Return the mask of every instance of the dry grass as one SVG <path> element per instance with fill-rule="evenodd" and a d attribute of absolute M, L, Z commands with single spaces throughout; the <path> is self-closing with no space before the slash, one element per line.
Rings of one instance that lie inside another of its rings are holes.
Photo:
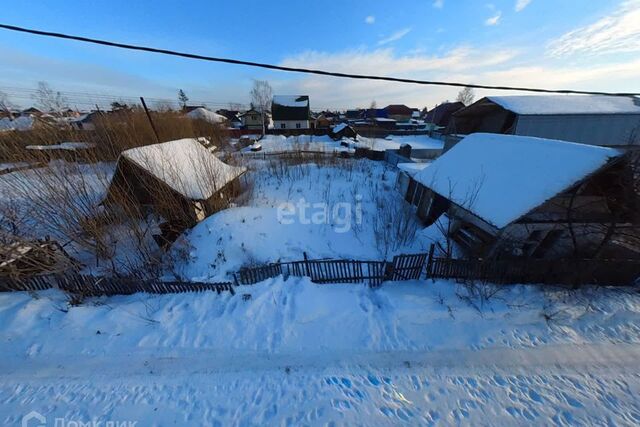
<path fill-rule="evenodd" d="M 106 116 L 97 119 L 95 130 L 88 131 L 76 130 L 69 127 L 39 126 L 29 131 L 0 133 L 0 162 L 37 164 L 41 166 L 0 176 L 4 181 L 0 187 L 3 192 L 0 198 L 0 225 L 5 242 L 30 240 L 50 236 L 64 245 L 86 254 L 93 254 L 100 270 L 116 275 L 155 277 L 161 274 L 163 254 L 152 236 L 159 233 L 158 225 L 170 221 L 187 223 L 188 219 L 184 217 L 185 206 L 177 201 L 173 189 L 134 176 L 137 184 L 142 183 L 154 200 L 156 209 L 150 210 L 140 204 L 130 192 L 113 190 L 109 206 L 100 205 L 111 182 L 111 167 L 104 163 L 115 161 L 123 150 L 156 143 L 155 135 L 143 110 L 134 110 Z M 190 137 L 205 137 L 218 147 L 226 145 L 224 131 L 218 126 L 206 122 L 189 120 L 174 111 L 151 113 L 161 142 Z M 29 145 L 53 145 L 66 141 L 87 142 L 95 144 L 95 149 L 84 152 L 55 151 L 51 152 L 25 149 Z M 214 171 L 202 170 L 201 181 L 217 179 Z M 49 164 L 50 160 L 59 158 L 72 161 L 58 161 Z M 194 158 L 194 167 L 202 165 Z"/>
<path fill-rule="evenodd" d="M 115 160 L 121 152 L 127 149 L 156 143 L 157 141 L 152 128 L 144 111 L 138 108 L 130 110 L 96 116 L 95 130 L 80 130 L 67 126 L 57 126 L 45 123 L 38 124 L 32 130 L 22 131 L 0 132 L 0 162 L 30 162 L 47 160 L 45 153 L 24 149 L 30 145 L 54 145 L 65 141 L 94 143 L 97 149 L 84 160 L 89 161 L 100 161 Z M 200 120 L 192 120 L 177 112 L 171 111 L 151 112 L 152 119 L 158 132 L 160 142 L 192 137 L 207 137 L 215 146 L 222 147 L 227 144 L 227 138 L 223 130 L 219 125 Z"/>

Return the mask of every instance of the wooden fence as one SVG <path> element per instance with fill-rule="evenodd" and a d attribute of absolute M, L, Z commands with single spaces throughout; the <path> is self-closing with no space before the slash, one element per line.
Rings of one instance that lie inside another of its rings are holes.
<path fill-rule="evenodd" d="M 146 280 L 131 278 L 118 278 L 98 277 L 74 274 L 50 274 L 48 275 L 34 276 L 18 280 L 4 277 L 0 279 L 0 291 L 33 291 L 57 288 L 68 292 L 85 296 L 118 295 L 128 295 L 140 292 L 160 294 L 211 291 L 221 292 L 228 291 L 235 295 L 232 283 L 227 282 L 219 283 L 185 282 L 168 282 L 156 280 Z"/>
<path fill-rule="evenodd" d="M 154 293 L 158 294 L 212 291 L 219 293 L 226 291 L 235 294 L 234 286 L 254 284 L 267 279 L 279 276 L 310 277 L 314 283 L 367 283 L 374 288 L 386 280 L 408 280 L 421 278 L 427 254 L 395 256 L 391 264 L 383 261 L 331 260 L 308 260 L 269 264 L 251 268 L 244 268 L 234 275 L 235 283 L 228 282 L 214 283 L 149 280 L 127 277 L 98 277 L 76 274 L 47 274 L 18 279 L 0 276 L 0 291 L 35 291 L 55 288 L 83 296 L 96 296 L 127 295 L 139 292 Z"/>
<path fill-rule="evenodd" d="M 308 260 L 270 264 L 262 266 L 241 269 L 234 277 L 237 284 L 249 285 L 257 283 L 266 279 L 280 276 L 309 277 L 313 283 L 366 283 L 373 287 L 379 286 L 383 281 L 415 280 L 422 276 L 427 255 L 427 254 L 402 255 L 396 256 L 391 263 L 384 261 L 336 260 Z"/>
<path fill-rule="evenodd" d="M 640 263 L 636 260 L 601 260 L 579 259 L 557 259 L 552 260 L 538 259 L 472 260 L 438 258 L 430 257 L 427 263 L 426 272 L 427 277 L 432 279 L 441 278 L 454 279 L 464 281 L 481 281 L 502 284 L 558 284 L 574 286 L 588 285 L 627 286 L 640 283 Z"/>

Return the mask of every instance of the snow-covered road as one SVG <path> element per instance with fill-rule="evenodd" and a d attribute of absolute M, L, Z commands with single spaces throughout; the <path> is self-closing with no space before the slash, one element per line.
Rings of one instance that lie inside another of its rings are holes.
<path fill-rule="evenodd" d="M 359 285 L 314 285 L 306 279 L 286 281 L 275 279 L 228 294 L 137 295 L 90 300 L 77 307 L 67 306 L 64 294 L 54 291 L 41 292 L 36 298 L 24 293 L 0 294 L 0 340 L 4 354 L 0 360 L 0 423 L 19 426 L 23 416 L 37 410 L 53 426 L 56 419 L 77 422 L 137 421 L 137 426 L 156 425 L 501 425 L 637 425 L 640 421 L 640 324 L 640 300 L 637 293 L 601 290 L 578 292 L 544 291 L 531 287 L 510 287 L 480 307 L 464 300 L 464 289 L 450 282 L 420 282 L 390 283 L 375 291 Z"/>
<path fill-rule="evenodd" d="M 586 346 L 535 349 L 494 349 L 428 353 L 406 352 L 318 356 L 309 358 L 289 355 L 247 355 L 236 358 L 204 353 L 187 357 L 158 358 L 133 353 L 128 356 L 80 358 L 76 360 L 34 360 L 20 366 L 3 365 L 0 375 L 0 412 L 6 425 L 18 423 L 24 414 L 34 409 L 54 419 L 90 421 L 129 420 L 144 425 L 393 425 L 400 423 L 410 425 L 519 425 L 530 422 L 540 425 L 573 425 L 596 424 L 633 425 L 640 422 L 640 374 L 635 362 L 640 354 L 638 345 Z"/>

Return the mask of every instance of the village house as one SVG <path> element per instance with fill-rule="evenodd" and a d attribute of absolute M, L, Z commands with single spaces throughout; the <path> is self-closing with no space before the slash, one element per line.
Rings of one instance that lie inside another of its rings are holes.
<path fill-rule="evenodd" d="M 351 110 L 347 110 L 344 114 L 344 118 L 349 121 L 352 122 L 360 120 L 363 118 L 363 114 L 364 110 L 360 109 L 353 109 Z"/>
<path fill-rule="evenodd" d="M 243 113 L 239 116 L 242 122 L 243 128 L 253 130 L 262 130 L 262 117 L 260 111 L 253 108 Z"/>
<path fill-rule="evenodd" d="M 242 128 L 242 121 L 239 116 L 240 116 L 240 112 L 236 110 L 220 109 L 216 111 L 216 113 L 225 117 L 229 124 L 233 128 Z"/>
<path fill-rule="evenodd" d="M 327 129 L 331 126 L 333 122 L 332 118 L 329 117 L 323 113 L 320 113 L 315 119 L 315 128 L 318 129 Z"/>
<path fill-rule="evenodd" d="M 76 118 L 69 120 L 68 124 L 73 128 L 77 130 L 95 130 L 96 120 L 103 116 L 104 113 L 99 111 L 95 111 L 83 114 Z"/>
<path fill-rule="evenodd" d="M 447 102 L 437 106 L 431 110 L 427 112 L 424 118 L 425 122 L 432 124 L 438 127 L 447 127 L 450 121 L 453 114 L 466 106 L 461 102 Z"/>
<path fill-rule="evenodd" d="M 531 136 L 575 142 L 592 145 L 624 147 L 640 143 L 640 99 L 629 97 L 583 96 L 547 95 L 543 96 L 495 96 L 483 98 L 473 104 L 454 113 L 447 129 L 446 134 L 465 135 L 477 132 L 483 132 Z"/>
<path fill-rule="evenodd" d="M 38 117 L 43 115 L 43 112 L 40 110 L 34 107 L 30 107 L 21 111 L 21 115 L 26 116 L 33 116 Z"/>
<path fill-rule="evenodd" d="M 346 123 L 341 123 L 335 126 L 330 130 L 330 135 L 334 140 L 339 141 L 345 138 L 351 138 L 355 139 L 358 135 L 354 128 L 350 126 Z"/>
<path fill-rule="evenodd" d="M 445 213 L 451 222 L 450 236 L 467 256 L 484 258 L 520 256 L 538 258 L 553 258 L 580 255 L 584 257 L 609 256 L 638 257 L 638 248 L 624 244 L 618 235 L 638 235 L 640 204 L 633 183 L 632 156 L 620 150 L 538 138 L 491 134 L 473 134 L 466 137 L 449 151 L 408 179 L 399 180 L 399 186 L 407 201 L 416 206 L 418 216 L 427 224 L 432 224 Z"/>
<path fill-rule="evenodd" d="M 227 206 L 231 197 L 240 191 L 239 179 L 247 169 L 225 164 L 204 147 L 206 141 L 190 138 L 179 140 L 133 148 L 122 152 L 118 160 L 115 172 L 110 184 L 107 196 L 103 204 L 112 208 L 132 208 L 142 216 L 152 212 L 161 216 L 167 221 L 168 227 L 162 231 L 165 239 L 170 241 L 182 231 Z"/>
<path fill-rule="evenodd" d="M 296 95 L 291 96 L 283 95 L 277 95 L 273 97 L 271 110 L 274 129 L 280 130 L 301 129 L 310 129 L 310 112 L 309 97 Z"/>
<path fill-rule="evenodd" d="M 406 122 L 412 119 L 413 113 L 413 109 L 405 105 L 401 104 L 393 104 L 383 108 L 386 113 L 386 117 L 393 119 L 398 122 Z"/>

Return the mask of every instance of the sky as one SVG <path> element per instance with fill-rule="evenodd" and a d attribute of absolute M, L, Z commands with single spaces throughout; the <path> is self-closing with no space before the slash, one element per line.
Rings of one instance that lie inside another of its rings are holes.
<path fill-rule="evenodd" d="M 135 44 L 252 61 L 344 72 L 495 85 L 509 85 L 601 91 L 640 92 L 640 0 L 496 0 L 489 2 L 470 0 L 357 1 L 353 0 L 313 2 L 295 0 L 226 2 L 192 0 L 188 2 L 115 0 L 78 3 L 43 0 L 36 2 L 13 2 L 2 10 L 2 23 Z M 268 80 L 276 94 L 309 94 L 313 110 L 368 107 L 374 100 L 379 107 L 396 102 L 419 108 L 431 108 L 444 100 L 453 100 L 460 89 L 344 79 L 263 70 L 249 67 L 196 61 L 14 33 L 0 28 L 0 88 L 16 105 L 32 105 L 31 91 L 39 81 L 46 81 L 55 89 L 66 93 L 71 104 L 82 110 L 115 97 L 132 98 L 143 96 L 155 102 L 175 101 L 178 89 L 183 89 L 193 102 L 221 108 L 232 102 L 247 104 L 254 79 Z M 499 93 L 485 90 L 476 92 L 477 97 Z"/>

